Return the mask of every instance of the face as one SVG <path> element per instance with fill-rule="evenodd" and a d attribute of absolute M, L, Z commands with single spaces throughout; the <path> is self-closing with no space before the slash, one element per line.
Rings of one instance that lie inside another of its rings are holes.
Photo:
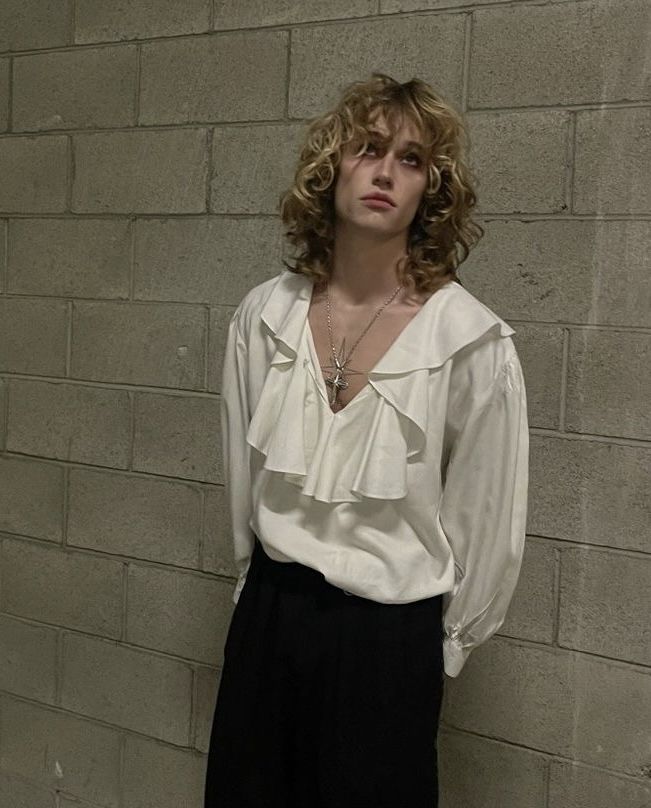
<path fill-rule="evenodd" d="M 363 153 L 356 156 L 354 151 L 359 151 L 360 145 L 348 144 L 342 155 L 335 190 L 335 211 L 337 228 L 345 227 L 367 232 L 381 238 L 404 234 L 406 242 L 408 229 L 416 213 L 427 183 L 427 169 L 425 152 L 417 146 L 423 142 L 415 126 L 405 120 L 392 141 L 384 146 L 373 137 Z M 369 127 L 371 131 L 386 136 L 390 134 L 381 113 Z M 390 198 L 392 204 L 383 204 L 362 198 L 375 193 L 384 194 Z"/>

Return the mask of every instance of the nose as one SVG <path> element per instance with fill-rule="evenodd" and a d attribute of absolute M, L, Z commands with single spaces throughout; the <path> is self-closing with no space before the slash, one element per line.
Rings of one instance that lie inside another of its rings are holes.
<path fill-rule="evenodd" d="M 387 153 L 378 161 L 376 169 L 376 175 L 374 181 L 383 187 L 390 187 L 393 181 L 392 176 L 393 167 L 391 154 Z"/>
<path fill-rule="evenodd" d="M 378 185 L 383 188 L 388 188 L 392 186 L 393 181 L 389 172 L 382 169 L 379 169 L 374 179 L 374 183 Z"/>

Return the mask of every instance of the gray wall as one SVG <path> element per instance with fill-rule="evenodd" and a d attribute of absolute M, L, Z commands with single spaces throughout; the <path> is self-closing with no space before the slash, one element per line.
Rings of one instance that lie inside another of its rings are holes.
<path fill-rule="evenodd" d="M 2 0 L 0 14 L 0 803 L 8 808 L 200 808 L 211 718 L 234 588 L 219 446 L 219 388 L 225 325 L 248 288 L 278 273 L 284 248 L 276 210 L 278 194 L 290 180 L 304 120 L 331 105 L 344 83 L 381 69 L 404 81 L 418 74 L 467 112 L 485 237 L 460 272 L 466 286 L 513 325 L 528 384 L 531 432 L 531 481 L 527 544 L 519 587 L 501 633 L 473 652 L 460 678 L 448 681 L 440 737 L 443 808 L 639 808 L 651 805 L 651 676 L 649 514 L 651 284 L 648 258 L 651 241 L 651 4 L 646 0 L 466 3 L 462 0 L 353 0 L 346 2 L 139 0 L 116 4 L 86 0 Z"/>

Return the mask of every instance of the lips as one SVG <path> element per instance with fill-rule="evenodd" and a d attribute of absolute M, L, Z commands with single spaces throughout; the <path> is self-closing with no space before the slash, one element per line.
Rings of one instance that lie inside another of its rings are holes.
<path fill-rule="evenodd" d="M 379 193 L 377 194 L 373 194 L 362 197 L 362 200 L 367 201 L 375 200 L 376 201 L 383 202 L 391 206 L 395 206 L 395 204 L 389 196 L 384 194 Z"/>

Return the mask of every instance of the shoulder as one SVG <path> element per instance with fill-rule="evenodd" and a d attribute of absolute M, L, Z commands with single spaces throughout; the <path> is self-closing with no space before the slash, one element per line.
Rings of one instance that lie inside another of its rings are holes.
<path fill-rule="evenodd" d="M 270 296 L 287 271 L 283 270 L 276 275 L 258 284 L 250 289 L 243 297 L 233 313 L 232 320 L 237 324 L 241 334 L 246 335 L 251 333 L 252 324 L 259 321 L 260 314 Z"/>
<path fill-rule="evenodd" d="M 497 313 L 459 283 L 453 280 L 435 293 L 430 311 L 433 328 L 429 334 L 430 350 L 437 352 L 440 359 L 450 359 L 457 364 L 470 359 L 481 364 L 491 357 L 498 362 L 516 353 L 512 338 L 516 330 Z"/>
<path fill-rule="evenodd" d="M 519 359 L 512 336 L 517 332 L 499 315 L 464 287 L 454 283 L 454 293 L 450 295 L 449 320 L 456 327 L 465 328 L 472 337 L 463 343 L 452 357 L 452 385 L 476 394 L 489 388 L 495 380 L 502 378 L 508 368 L 514 368 L 519 371 Z"/>
<path fill-rule="evenodd" d="M 449 288 L 450 294 L 450 309 L 460 315 L 466 317 L 471 320 L 492 323 L 501 326 L 502 330 L 512 335 L 515 331 L 500 315 L 472 293 L 468 288 L 453 280 L 443 288 Z"/>
<path fill-rule="evenodd" d="M 464 347 L 478 349 L 482 346 L 490 346 L 507 354 L 515 351 L 512 337 L 517 331 L 495 311 L 478 298 L 466 288 L 455 282 L 451 286 L 449 313 L 451 319 L 471 333 L 475 331 L 475 339 L 470 340 Z"/>

